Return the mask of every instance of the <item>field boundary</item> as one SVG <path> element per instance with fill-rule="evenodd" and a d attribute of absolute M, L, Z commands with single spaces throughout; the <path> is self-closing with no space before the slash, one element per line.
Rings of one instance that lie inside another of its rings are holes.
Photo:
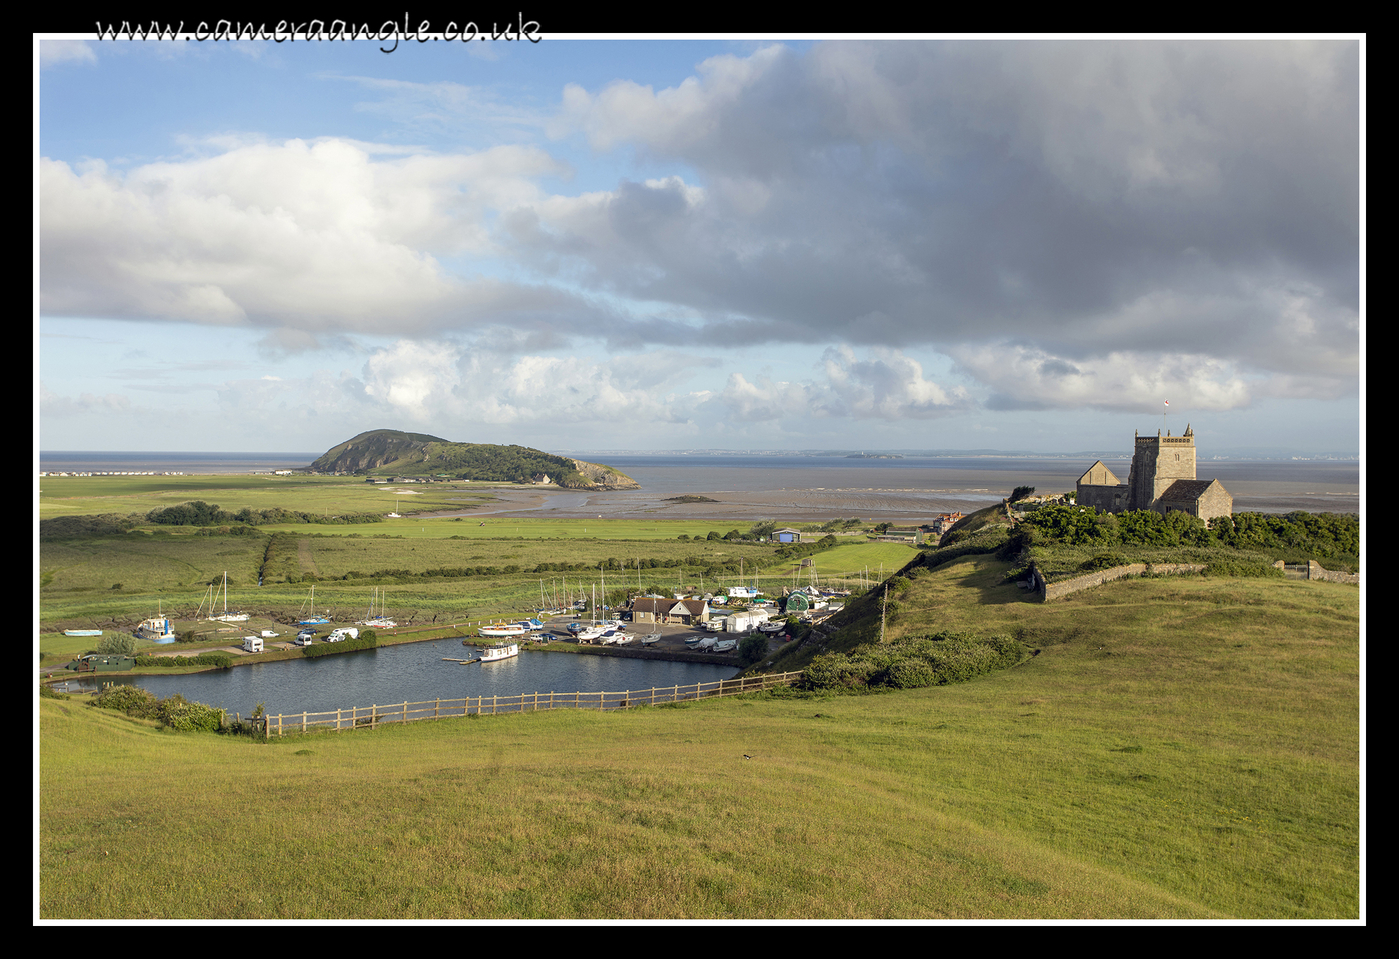
<path fill-rule="evenodd" d="M 339 731 L 353 729 L 374 729 L 380 724 L 555 709 L 626 709 L 745 694 L 793 684 L 802 676 L 801 670 L 776 674 L 761 674 L 711 682 L 615 692 L 602 691 L 565 693 L 556 691 L 524 693 L 513 696 L 486 696 L 354 707 L 336 710 L 269 715 L 249 720 L 264 739 L 323 728 Z"/>
<path fill-rule="evenodd" d="M 1032 570 L 1032 586 L 1042 602 L 1049 602 L 1080 591 L 1102 585 L 1115 580 L 1149 573 L 1159 575 L 1185 575 L 1202 573 L 1207 567 L 1202 564 L 1165 564 L 1138 563 L 1118 566 L 1079 576 L 1051 584 L 1046 581 L 1042 573 L 1036 568 Z"/>

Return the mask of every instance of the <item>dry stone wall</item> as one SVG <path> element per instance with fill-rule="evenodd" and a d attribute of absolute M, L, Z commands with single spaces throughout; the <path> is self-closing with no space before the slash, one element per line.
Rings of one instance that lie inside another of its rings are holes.
<path fill-rule="evenodd" d="M 1204 564 L 1154 564 L 1138 563 L 1109 568 L 1051 584 L 1046 582 L 1037 568 L 1033 572 L 1033 586 L 1043 602 L 1053 601 L 1082 590 L 1096 587 L 1108 582 L 1131 576 L 1138 576 L 1150 573 L 1154 575 L 1195 574 L 1205 570 Z"/>

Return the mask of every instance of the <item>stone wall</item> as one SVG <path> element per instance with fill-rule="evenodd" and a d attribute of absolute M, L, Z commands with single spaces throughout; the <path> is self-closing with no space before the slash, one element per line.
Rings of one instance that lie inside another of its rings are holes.
<path fill-rule="evenodd" d="M 1285 565 L 1282 560 L 1274 563 L 1275 567 L 1284 569 L 1285 574 L 1291 577 L 1359 585 L 1359 575 L 1327 570 L 1314 560 L 1309 560 L 1305 566 L 1295 565 Z"/>
<path fill-rule="evenodd" d="M 1201 573 L 1206 567 L 1202 564 L 1150 564 L 1138 563 L 1109 568 L 1051 584 L 1047 583 L 1037 568 L 1033 572 L 1033 586 L 1043 602 L 1053 601 L 1082 590 L 1102 585 L 1107 582 L 1131 576 L 1139 576 L 1147 573 L 1161 575 Z"/>

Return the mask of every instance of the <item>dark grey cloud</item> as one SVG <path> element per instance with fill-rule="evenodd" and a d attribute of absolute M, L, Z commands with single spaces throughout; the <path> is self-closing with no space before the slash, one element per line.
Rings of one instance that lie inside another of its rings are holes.
<path fill-rule="evenodd" d="M 1353 42 L 1236 41 L 932 42 L 828 42 L 803 55 L 781 49 L 709 61 L 689 87 L 655 93 L 626 83 L 565 96 L 564 115 L 598 145 L 635 144 L 657 163 L 676 162 L 698 172 L 690 178 L 635 183 L 549 211 L 543 232 L 515 237 L 522 247 L 545 250 L 587 287 L 690 307 L 710 326 L 770 342 L 795 335 L 886 345 L 979 343 L 998 338 L 1031 341 L 1065 357 L 1131 349 L 1205 352 L 1277 372 L 1308 369 L 1321 349 L 1352 369 L 1358 350 L 1358 45 Z M 643 321 L 638 335 L 665 335 Z"/>

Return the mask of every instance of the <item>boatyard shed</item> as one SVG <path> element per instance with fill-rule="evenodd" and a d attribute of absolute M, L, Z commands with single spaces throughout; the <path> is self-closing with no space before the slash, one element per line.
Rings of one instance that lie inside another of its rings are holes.
<path fill-rule="evenodd" d="M 639 597 L 633 600 L 631 608 L 633 622 L 699 624 L 709 622 L 710 612 L 707 602 L 703 600 L 675 599 L 660 597 Z"/>
<path fill-rule="evenodd" d="M 799 543 L 801 536 L 800 531 L 788 528 L 774 530 L 770 537 L 771 541 L 783 543 Z"/>

